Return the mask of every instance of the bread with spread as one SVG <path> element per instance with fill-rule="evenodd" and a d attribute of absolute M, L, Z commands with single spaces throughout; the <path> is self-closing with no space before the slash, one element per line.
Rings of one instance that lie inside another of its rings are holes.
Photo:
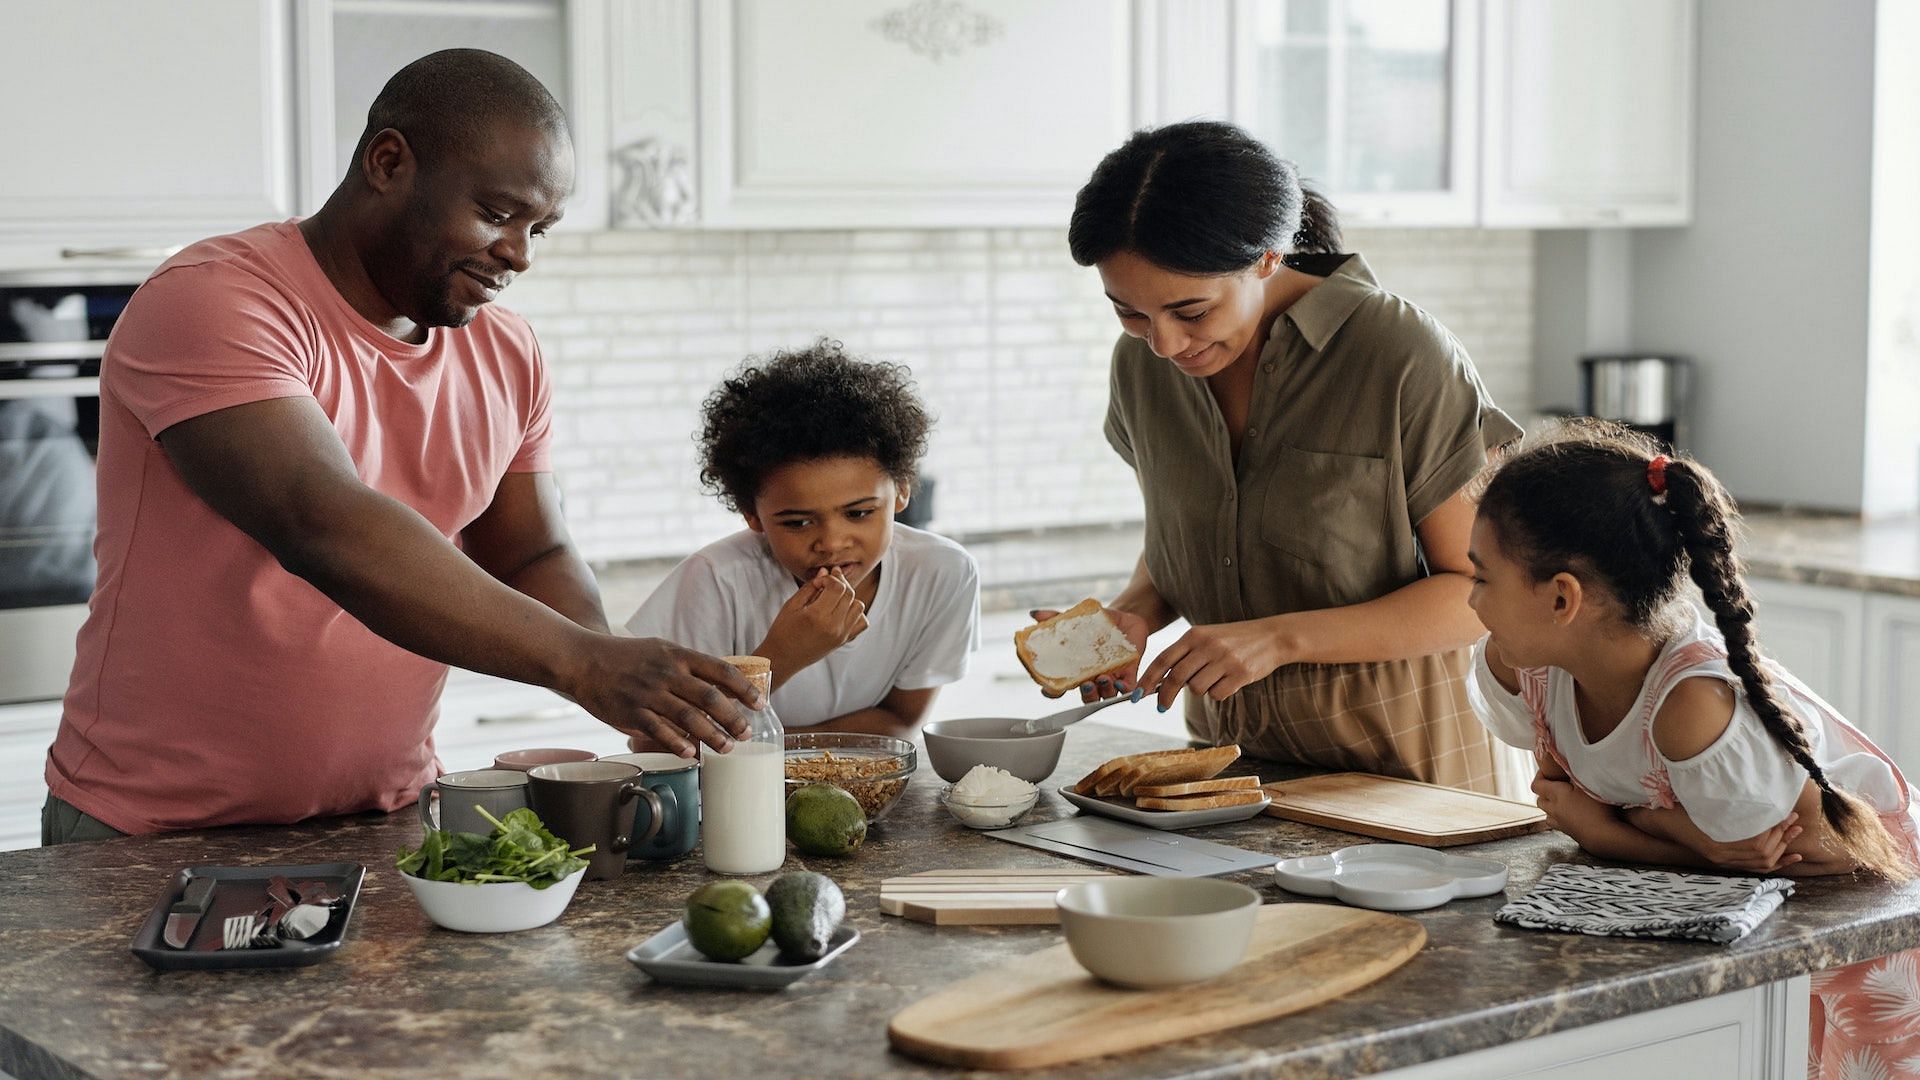
<path fill-rule="evenodd" d="M 1050 618 L 1015 632 L 1015 650 L 1032 679 L 1050 694 L 1060 695 L 1096 678 L 1130 668 L 1140 660 L 1140 651 L 1097 601 L 1089 598 Z"/>

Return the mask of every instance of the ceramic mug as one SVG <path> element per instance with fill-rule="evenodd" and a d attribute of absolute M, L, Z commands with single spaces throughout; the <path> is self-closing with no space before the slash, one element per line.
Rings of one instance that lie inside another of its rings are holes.
<path fill-rule="evenodd" d="M 475 807 L 482 807 L 497 820 L 503 818 L 511 811 L 529 806 L 526 773 L 511 770 L 484 769 L 446 773 L 422 788 L 418 800 L 419 816 L 424 828 L 487 834 L 495 827 Z"/>
<path fill-rule="evenodd" d="M 491 767 L 495 769 L 516 770 L 524 773 L 537 766 L 556 763 L 590 761 L 595 760 L 597 755 L 589 751 L 563 748 L 531 748 L 507 751 L 497 755 Z"/>
<path fill-rule="evenodd" d="M 626 852 L 636 840 L 633 832 L 636 814 L 629 804 L 637 800 L 647 803 L 651 813 L 649 827 L 637 840 L 644 843 L 658 833 L 663 814 L 660 798 L 643 784 L 641 767 L 629 763 L 594 760 L 545 764 L 533 768 L 527 773 L 530 805 L 549 830 L 576 848 L 594 844 L 586 875 L 587 880 L 614 879 L 624 870 Z"/>
<path fill-rule="evenodd" d="M 628 850 L 628 859 L 670 860 L 692 851 L 699 838 L 700 810 L 698 761 L 666 753 L 653 752 L 610 755 L 599 760 L 634 764 L 643 770 L 642 783 L 659 797 L 661 823 L 651 839 L 635 841 Z M 640 836 L 649 832 L 646 819 L 656 812 L 643 801 L 635 805 L 634 835 Z"/>

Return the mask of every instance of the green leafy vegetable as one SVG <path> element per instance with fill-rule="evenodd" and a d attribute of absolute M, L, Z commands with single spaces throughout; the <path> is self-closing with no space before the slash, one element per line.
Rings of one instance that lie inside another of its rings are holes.
<path fill-rule="evenodd" d="M 487 835 L 439 830 L 427 830 L 419 849 L 401 849 L 396 858 L 396 868 L 410 876 L 444 882 L 473 883 L 521 882 L 543 890 L 588 865 L 583 856 L 595 851 L 593 844 L 576 850 L 549 831 L 530 809 L 518 808 L 499 820 L 480 807 L 479 811 L 495 828 Z"/>

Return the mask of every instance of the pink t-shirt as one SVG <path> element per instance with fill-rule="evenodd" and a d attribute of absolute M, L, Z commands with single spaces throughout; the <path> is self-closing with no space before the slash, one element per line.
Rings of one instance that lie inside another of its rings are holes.
<path fill-rule="evenodd" d="M 118 830 L 134 833 L 238 823 L 272 823 L 406 805 L 438 771 L 431 737 L 447 667 L 385 642 L 191 493 L 155 438 L 172 424 L 220 409 L 278 397 L 311 396 L 328 415 L 366 485 L 412 507 L 452 541 L 488 507 L 505 473 L 549 470 L 550 388 L 533 334 L 522 318 L 489 305 L 464 329 L 433 328 L 425 344 L 411 345 L 386 336 L 353 310 L 325 276 L 293 221 L 202 241 L 170 259 L 136 292 L 109 339 L 102 366 L 97 583 L 45 775 L 53 794 Z"/>

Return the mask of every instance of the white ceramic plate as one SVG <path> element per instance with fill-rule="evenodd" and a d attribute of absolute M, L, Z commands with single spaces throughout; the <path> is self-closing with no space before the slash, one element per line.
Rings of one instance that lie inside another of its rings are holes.
<path fill-rule="evenodd" d="M 1082 795 L 1062 787 L 1058 792 L 1068 801 L 1085 811 L 1156 829 L 1174 830 L 1246 820 L 1258 815 L 1272 802 L 1266 795 L 1257 803 L 1201 810 L 1177 811 L 1142 809 L 1133 805 L 1130 800 Z"/>
<path fill-rule="evenodd" d="M 1301 895 L 1336 898 L 1351 905 L 1384 911 L 1409 911 L 1438 907 L 1453 899 L 1489 896 L 1502 891 L 1508 880 L 1508 866 L 1497 860 L 1458 855 L 1410 845 L 1373 844 L 1345 847 L 1329 854 L 1285 859 L 1274 865 L 1275 878 L 1282 888 Z"/>

